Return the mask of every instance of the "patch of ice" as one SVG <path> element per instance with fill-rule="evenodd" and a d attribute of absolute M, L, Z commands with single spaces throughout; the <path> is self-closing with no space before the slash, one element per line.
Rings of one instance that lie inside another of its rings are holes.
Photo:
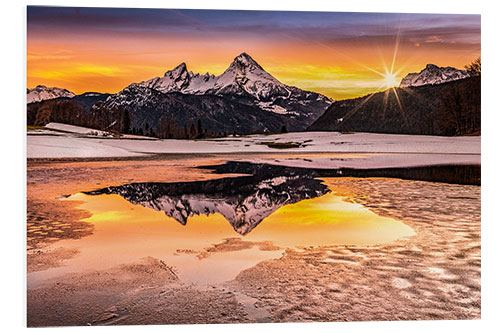
<path fill-rule="evenodd" d="M 392 285 L 397 288 L 399 289 L 403 289 L 411 287 L 412 285 L 410 282 L 404 279 L 400 278 L 394 278 L 392 281 Z"/>

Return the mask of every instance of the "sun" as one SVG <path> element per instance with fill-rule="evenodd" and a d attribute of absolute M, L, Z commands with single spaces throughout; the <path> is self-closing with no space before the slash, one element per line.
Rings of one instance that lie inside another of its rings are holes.
<path fill-rule="evenodd" d="M 388 89 L 388 88 L 392 88 L 398 86 L 398 81 L 396 77 L 396 74 L 387 72 L 385 73 L 387 74 L 383 75 L 383 86 Z"/>

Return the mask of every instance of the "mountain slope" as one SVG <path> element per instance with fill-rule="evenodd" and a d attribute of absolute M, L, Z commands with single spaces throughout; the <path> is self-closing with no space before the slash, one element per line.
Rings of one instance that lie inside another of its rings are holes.
<path fill-rule="evenodd" d="M 481 106 L 481 78 L 477 76 L 468 78 L 440 84 L 406 88 L 396 88 L 354 99 L 338 101 L 332 104 L 320 118 L 310 126 L 308 130 L 323 131 L 347 131 L 405 134 L 442 135 L 450 136 L 455 135 L 480 134 Z"/>
<path fill-rule="evenodd" d="M 130 127 L 138 129 L 148 127 L 157 130 L 162 118 L 172 119 L 176 126 L 186 126 L 191 122 L 200 121 L 204 129 L 215 132 L 219 132 L 248 134 L 258 131 L 279 132 L 283 124 L 289 128 L 296 128 L 303 125 L 297 121 L 271 112 L 267 112 L 257 107 L 240 103 L 224 97 L 212 95 L 191 95 L 179 93 L 163 93 L 157 90 L 145 87 L 138 84 L 132 84 L 120 92 L 111 96 L 97 108 L 106 109 L 123 108 L 131 113 L 132 122 Z"/>
<path fill-rule="evenodd" d="M 73 97 L 76 95 L 68 90 L 55 87 L 47 87 L 43 85 L 39 85 L 32 89 L 27 89 L 27 103 L 39 102 L 40 101 L 52 99 L 60 97 Z"/>
<path fill-rule="evenodd" d="M 441 83 L 453 81 L 469 77 L 471 75 L 465 70 L 461 70 L 451 67 L 439 67 L 432 64 L 428 64 L 421 72 L 417 73 L 410 73 L 405 76 L 400 83 L 400 87 L 413 87 L 425 85 L 430 84 L 441 84 Z"/>

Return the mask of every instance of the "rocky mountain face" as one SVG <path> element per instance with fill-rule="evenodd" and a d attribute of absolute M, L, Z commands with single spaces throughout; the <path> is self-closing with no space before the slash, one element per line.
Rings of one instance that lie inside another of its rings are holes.
<path fill-rule="evenodd" d="M 400 83 L 400 87 L 414 87 L 426 85 L 431 84 L 441 84 L 441 83 L 453 81 L 469 77 L 471 75 L 465 70 L 461 70 L 451 67 L 439 67 L 432 64 L 428 64 L 423 70 L 418 73 L 410 73 L 405 76 Z"/>
<path fill-rule="evenodd" d="M 40 102 L 40 101 L 54 99 L 60 97 L 67 97 L 71 98 L 76 95 L 72 92 L 68 91 L 68 90 L 55 87 L 47 87 L 43 85 L 39 85 L 32 89 L 27 89 L 27 103 Z"/>
<path fill-rule="evenodd" d="M 85 193 L 90 195 L 111 194 L 119 194 L 131 203 L 140 205 L 164 212 L 168 216 L 185 225 L 191 217 L 202 214 L 207 215 L 219 213 L 229 222 L 237 233 L 244 235 L 248 233 L 279 208 L 285 205 L 295 203 L 302 200 L 317 197 L 329 192 L 329 188 L 320 181 L 314 178 L 311 171 L 291 168 L 281 168 L 278 174 L 274 167 L 263 165 L 253 165 L 250 176 L 236 177 L 205 181 L 170 183 L 135 183 L 111 187 Z"/>
<path fill-rule="evenodd" d="M 345 131 L 406 134 L 439 135 L 451 136 L 458 135 L 471 135 L 480 134 L 481 122 L 481 78 L 477 76 L 467 78 L 439 84 L 431 84 L 414 87 L 396 88 L 358 98 L 339 101 L 332 104 L 321 117 L 310 126 L 308 130 L 323 131 Z"/>

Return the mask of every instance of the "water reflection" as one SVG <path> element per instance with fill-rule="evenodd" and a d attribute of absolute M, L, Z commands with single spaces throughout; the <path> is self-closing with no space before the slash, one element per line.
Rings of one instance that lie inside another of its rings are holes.
<path fill-rule="evenodd" d="M 181 281 L 199 284 L 211 284 L 233 279 L 241 271 L 267 259 L 279 258 L 286 248 L 300 248 L 312 246 L 345 245 L 368 245 L 389 242 L 400 238 L 414 235 L 414 230 L 401 222 L 390 218 L 378 216 L 364 206 L 345 201 L 343 197 L 332 192 L 331 178 L 315 178 L 317 173 L 293 168 L 281 168 L 278 174 L 273 167 L 263 166 L 258 171 L 246 170 L 252 175 L 205 181 L 169 183 L 134 183 L 73 195 L 62 200 L 76 200 L 81 203 L 79 207 L 90 212 L 92 216 L 82 221 L 94 223 L 94 234 L 81 239 L 60 241 L 54 246 L 76 250 L 80 254 L 65 261 L 64 265 L 29 274 L 29 285 L 33 286 L 46 279 L 73 272 L 107 269 L 122 264 L 130 263 L 145 257 L 155 257 L 174 267 Z"/>
<path fill-rule="evenodd" d="M 250 171 L 254 174 L 250 176 L 236 177 L 205 181 L 169 183 L 135 183 L 111 187 L 85 193 L 89 195 L 112 194 L 118 194 L 130 202 L 163 212 L 185 226 L 189 218 L 199 215 L 221 214 L 232 226 L 237 233 L 245 235 L 255 228 L 264 219 L 283 206 L 323 195 L 331 191 L 319 180 L 314 178 L 311 173 L 300 169 L 284 168 L 277 174 L 273 168 L 262 166 Z"/>
<path fill-rule="evenodd" d="M 313 168 L 299 168 L 285 167 L 277 165 L 256 164 L 247 162 L 236 162 L 230 161 L 224 164 L 199 167 L 212 170 L 216 173 L 257 173 L 263 171 L 279 174 L 284 170 L 294 170 L 297 172 L 305 172 L 310 175 L 314 175 L 317 177 L 375 177 L 396 178 L 410 180 L 419 180 L 426 181 L 468 185 L 481 185 L 481 165 L 436 165 L 413 167 L 373 168 L 375 169 L 365 168 L 335 168 L 331 169 Z"/>
<path fill-rule="evenodd" d="M 31 273 L 29 279 L 32 286 L 45 279 L 71 272 L 80 272 L 92 269 L 107 269 L 117 265 L 130 263 L 145 257 L 157 258 L 174 267 L 181 281 L 190 283 L 203 284 L 217 283 L 233 279 L 240 271 L 253 266 L 263 260 L 279 258 L 286 248 L 301 248 L 311 246 L 344 245 L 368 245 L 389 242 L 396 239 L 414 235 L 413 230 L 402 222 L 389 218 L 379 216 L 363 206 L 344 201 L 343 198 L 330 192 L 321 196 L 282 206 L 266 218 L 251 232 L 244 236 L 238 235 L 221 213 L 193 215 L 185 226 L 160 211 L 132 203 L 117 194 L 103 195 L 88 195 L 80 193 L 64 199 L 81 201 L 80 207 L 93 215 L 83 221 L 95 224 L 94 234 L 78 240 L 65 240 L 57 243 L 57 247 L 71 248 L 79 250 L 79 255 L 66 261 L 64 265 L 44 271 Z M 323 179 L 327 184 L 330 179 Z"/>

